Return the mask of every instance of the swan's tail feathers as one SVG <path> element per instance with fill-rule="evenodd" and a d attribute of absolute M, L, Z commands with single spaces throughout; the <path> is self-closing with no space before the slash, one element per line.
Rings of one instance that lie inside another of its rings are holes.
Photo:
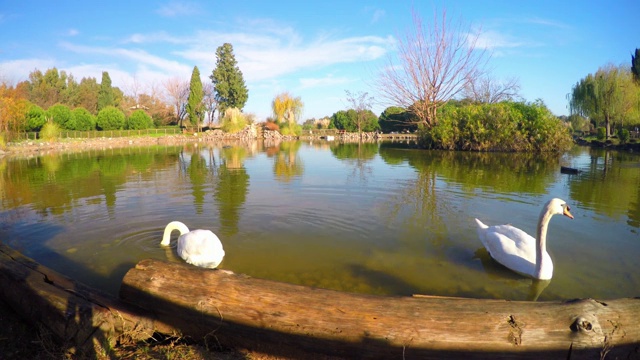
<path fill-rule="evenodd" d="M 475 220 L 480 230 L 481 229 L 486 229 L 489 227 L 483 223 L 483 222 L 476 218 Z"/>

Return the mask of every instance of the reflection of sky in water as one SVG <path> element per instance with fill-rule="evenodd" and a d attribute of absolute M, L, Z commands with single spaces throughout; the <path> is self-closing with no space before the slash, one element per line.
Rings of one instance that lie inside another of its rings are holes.
<path fill-rule="evenodd" d="M 337 143 L 322 147 L 306 144 L 264 152 L 256 147 L 241 149 L 202 146 L 180 150 L 121 154 L 111 173 L 86 160 L 92 167 L 79 178 L 69 175 L 76 165 L 71 158 L 60 158 L 45 180 L 38 181 L 38 163 L 31 161 L 27 178 L 10 178 L 6 169 L 2 185 L 20 192 L 22 206 L 9 193 L 2 193 L 0 238 L 29 256 L 72 277 L 115 293 L 125 272 L 138 261 L 148 257 L 180 262 L 159 245 L 163 227 L 171 220 L 183 220 L 191 229 L 208 228 L 219 234 L 228 255 L 220 267 L 253 276 L 334 289 L 383 294 L 421 294 L 526 299 L 534 289 L 543 288 L 540 300 L 590 297 L 604 299 L 639 295 L 640 275 L 636 258 L 640 252 L 639 231 L 629 216 L 639 216 L 640 168 L 626 165 L 637 163 L 640 157 L 608 157 L 582 149 L 563 156 L 561 162 L 584 170 L 580 175 L 560 175 L 558 159 L 542 160 L 529 156 L 414 151 L 406 149 L 339 147 Z M 490 260 L 478 241 L 473 217 L 481 218 L 486 224 L 511 223 L 533 235 L 541 205 L 553 195 L 569 201 L 575 220 L 555 216 L 550 224 L 548 246 L 556 267 L 553 280 L 544 288 L 510 272 Z M 614 185 L 601 178 L 605 162 Z M 221 169 L 226 158 L 233 159 L 233 169 Z M 38 200 L 51 193 L 58 202 Z M 6 166 L 15 175 L 18 162 Z M 101 165 L 108 166 L 108 153 L 101 158 Z M 289 159 L 274 168 L 277 157 Z"/>

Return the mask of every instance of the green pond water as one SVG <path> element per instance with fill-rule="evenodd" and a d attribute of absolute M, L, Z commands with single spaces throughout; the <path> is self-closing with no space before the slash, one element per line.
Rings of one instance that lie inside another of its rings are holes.
<path fill-rule="evenodd" d="M 179 262 L 174 249 L 159 247 L 164 225 L 178 219 L 192 229 L 202 228 L 214 231 L 223 243 L 227 254 L 220 268 L 256 277 L 343 291 L 393 295 L 421 294 L 486 298 L 556 300 L 588 297 L 601 299 L 640 296 L 640 154 L 577 147 L 564 155 L 447 152 L 415 150 L 398 143 L 343 144 L 326 142 L 287 142 L 268 147 L 259 142 L 246 145 L 189 145 L 177 147 L 146 147 L 15 158 L 0 158 L 0 241 L 43 264 L 89 285 L 116 295 L 124 273 L 145 257 Z M 554 261 L 554 278 L 546 283 L 520 277 L 491 260 L 476 236 L 475 216 L 490 225 L 509 223 L 535 235 L 536 220 L 543 204 L 552 197 L 560 197 L 570 204 L 575 220 L 556 215 L 549 224 L 548 249 Z M 561 174 L 561 164 L 582 170 L 576 175 Z"/>

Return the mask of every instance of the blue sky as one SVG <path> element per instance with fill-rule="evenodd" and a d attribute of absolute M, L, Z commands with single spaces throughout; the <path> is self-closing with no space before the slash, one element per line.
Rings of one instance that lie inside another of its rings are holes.
<path fill-rule="evenodd" d="M 566 96 L 577 81 L 607 64 L 630 64 L 631 53 L 640 46 L 640 0 L 505 1 L 460 0 L 456 1 L 333 1 L 159 1 L 20 1 L 0 0 L 0 79 L 13 84 L 26 79 L 35 68 L 44 71 L 53 67 L 72 73 L 78 81 L 83 77 L 95 77 L 100 83 L 102 71 L 108 71 L 113 84 L 129 94 L 136 83 L 149 94 L 152 87 L 162 90 L 166 78 L 178 77 L 188 81 L 195 65 L 206 82 L 216 64 L 215 49 L 226 42 L 231 43 L 249 91 L 249 99 L 243 111 L 253 113 L 262 121 L 271 114 L 271 102 L 278 93 L 286 91 L 301 98 L 305 105 L 302 119 L 323 117 L 348 107 L 345 90 L 355 93 L 366 92 L 376 100 L 373 109 L 378 115 L 388 106 L 376 93 L 373 82 L 379 70 L 395 52 L 395 39 L 411 29 L 413 8 L 427 23 L 435 12 L 445 9 L 450 17 L 459 17 L 473 28 L 481 30 L 480 43 L 492 54 L 488 66 L 496 79 L 517 78 L 521 86 L 521 94 L 526 101 L 543 100 L 555 115 L 568 115 Z"/>

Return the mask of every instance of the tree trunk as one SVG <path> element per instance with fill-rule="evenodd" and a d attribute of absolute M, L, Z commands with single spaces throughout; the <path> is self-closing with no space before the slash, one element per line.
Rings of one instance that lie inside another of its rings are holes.
<path fill-rule="evenodd" d="M 387 297 L 324 290 L 247 277 L 222 270 L 209 270 L 178 263 L 168 263 L 155 260 L 143 260 L 125 275 L 120 293 L 122 299 L 148 309 L 153 309 L 158 321 L 171 326 L 196 339 L 212 337 L 224 345 L 273 352 L 288 348 L 335 356 L 366 358 L 572 358 L 601 359 L 602 353 L 621 358 L 637 356 L 640 349 L 640 299 L 622 299 L 603 302 L 589 299 L 560 302 L 526 302 L 435 297 L 431 296 Z"/>

